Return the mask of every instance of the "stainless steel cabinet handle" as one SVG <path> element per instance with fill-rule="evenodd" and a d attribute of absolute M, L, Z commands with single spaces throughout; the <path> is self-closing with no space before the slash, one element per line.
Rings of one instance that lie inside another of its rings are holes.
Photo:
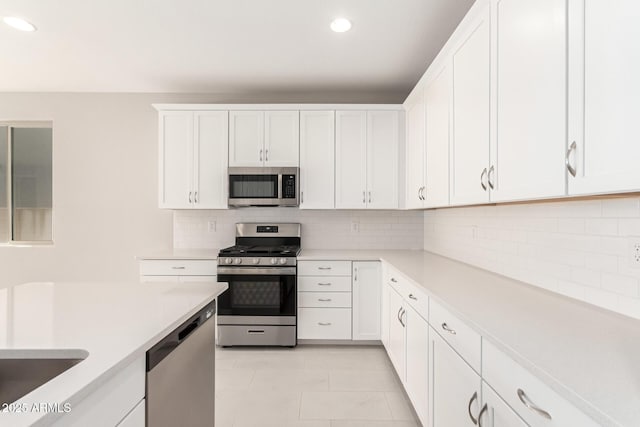
<path fill-rule="evenodd" d="M 492 189 L 493 191 L 494 187 L 494 184 L 493 184 L 491 176 L 493 171 L 495 170 L 495 166 L 491 166 L 488 171 L 487 178 L 488 184 L 491 190 Z"/>
<path fill-rule="evenodd" d="M 365 193 L 367 192 L 363 191 L 362 194 L 362 202 L 363 204 L 366 203 L 366 195 Z"/>
<path fill-rule="evenodd" d="M 447 323 L 445 322 L 446 323 L 442 323 L 441 328 L 442 326 L 442 329 L 448 332 L 453 335 L 456 335 L 456 331 L 448 327 Z"/>
<path fill-rule="evenodd" d="M 301 203 L 304 203 L 304 193 L 305 192 L 301 191 Z"/>
<path fill-rule="evenodd" d="M 333 300 L 330 298 L 318 298 L 318 301 L 321 302 L 330 302 Z"/>
<path fill-rule="evenodd" d="M 480 180 L 481 186 L 485 191 L 487 190 L 487 186 L 484 183 L 484 177 L 487 173 L 487 168 L 484 168 L 480 176 Z"/>
<path fill-rule="evenodd" d="M 358 270 L 356 267 L 354 270 L 354 281 L 357 281 L 358 279 Z"/>
<path fill-rule="evenodd" d="M 416 301 L 419 299 L 412 294 L 409 294 L 408 296 L 409 298 L 414 300 Z"/>
<path fill-rule="evenodd" d="M 318 322 L 318 325 L 323 326 L 329 326 L 333 323 L 329 322 Z"/>
<path fill-rule="evenodd" d="M 565 158 L 565 164 L 570 174 L 574 177 L 576 176 L 576 169 L 571 165 L 570 160 L 570 156 L 571 152 L 575 150 L 577 148 L 576 143 L 577 142 L 573 141 L 570 146 L 566 153 Z"/>
<path fill-rule="evenodd" d="M 268 157 L 269 151 L 267 148 L 265 151 L 265 161 L 268 161 L 269 159 Z"/>
<path fill-rule="evenodd" d="M 477 399 L 477 392 L 474 392 L 468 404 L 468 414 L 470 418 L 474 425 L 476 425 L 478 424 L 478 420 L 474 418 L 471 411 L 471 407 L 473 403 L 473 401 Z"/>
<path fill-rule="evenodd" d="M 397 283 L 397 280 L 396 279 L 392 277 L 390 280 L 392 281 L 390 282 Z"/>
<path fill-rule="evenodd" d="M 319 270 L 331 270 L 331 267 L 318 267 Z"/>
<path fill-rule="evenodd" d="M 419 187 L 418 190 L 418 199 L 421 200 L 422 200 L 421 191 L 422 191 L 422 187 Z"/>
<path fill-rule="evenodd" d="M 372 203 L 371 191 L 369 191 L 368 194 L 368 202 L 371 203 Z"/>
<path fill-rule="evenodd" d="M 540 408 L 531 402 L 528 398 L 525 393 L 522 389 L 517 389 L 517 394 L 519 399 L 527 408 L 541 416 L 549 420 L 552 419 L 551 415 L 546 411 Z"/>
<path fill-rule="evenodd" d="M 331 283 L 318 283 L 319 286 L 331 286 Z"/>
<path fill-rule="evenodd" d="M 485 402 L 485 404 L 480 411 L 478 415 L 478 426 L 481 427 L 482 427 L 482 417 L 484 413 L 488 410 L 488 406 Z"/>
<path fill-rule="evenodd" d="M 405 327 L 406 327 L 406 324 L 403 322 L 402 318 L 406 312 L 407 311 L 403 309 L 399 319 L 402 326 Z"/>
<path fill-rule="evenodd" d="M 198 194 L 197 190 L 194 194 L 194 202 L 197 203 L 198 203 Z"/>
<path fill-rule="evenodd" d="M 189 191 L 189 203 L 193 203 L 191 200 L 191 191 Z"/>
<path fill-rule="evenodd" d="M 398 311 L 397 316 L 398 321 L 402 324 L 402 321 L 400 317 L 401 315 L 401 313 L 403 309 L 401 306 Z"/>
<path fill-rule="evenodd" d="M 250 334 L 263 334 L 266 332 L 263 330 L 247 330 L 247 333 Z"/>
<path fill-rule="evenodd" d="M 183 270 L 186 268 L 183 266 L 173 266 L 172 269 L 179 270 Z"/>
<path fill-rule="evenodd" d="M 264 150 L 260 149 L 259 154 L 259 159 L 262 163 L 263 159 L 263 151 Z"/>

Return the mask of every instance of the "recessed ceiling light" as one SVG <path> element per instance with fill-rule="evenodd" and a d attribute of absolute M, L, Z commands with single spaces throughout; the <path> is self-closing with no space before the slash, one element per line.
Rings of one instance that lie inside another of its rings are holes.
<path fill-rule="evenodd" d="M 18 30 L 27 32 L 31 32 L 36 31 L 36 27 L 32 24 L 25 20 L 21 18 L 15 17 L 4 17 L 3 20 L 6 24 Z"/>
<path fill-rule="evenodd" d="M 340 33 L 345 32 L 350 30 L 352 25 L 351 23 L 348 19 L 344 18 L 336 18 L 331 22 L 330 26 L 333 31 L 336 32 Z"/>

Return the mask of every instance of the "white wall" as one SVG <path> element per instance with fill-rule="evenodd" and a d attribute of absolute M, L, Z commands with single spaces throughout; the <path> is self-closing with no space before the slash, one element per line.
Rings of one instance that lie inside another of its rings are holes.
<path fill-rule="evenodd" d="M 301 210 L 293 208 L 243 208 L 223 211 L 174 211 L 174 242 L 176 248 L 218 249 L 234 244 L 235 222 L 298 222 L 302 224 L 302 247 L 308 249 L 423 249 L 423 213 L 418 211 L 340 211 Z M 209 221 L 215 222 L 216 231 L 209 231 Z M 357 223 L 358 232 L 352 230 L 352 223 Z"/>
<path fill-rule="evenodd" d="M 424 249 L 428 250 L 574 298 L 640 319 L 640 295 L 639 291 L 640 269 L 631 267 L 629 260 L 630 240 L 634 235 L 640 242 L 640 197 L 634 196 L 569 201 L 530 203 L 431 210 L 424 213 Z"/>

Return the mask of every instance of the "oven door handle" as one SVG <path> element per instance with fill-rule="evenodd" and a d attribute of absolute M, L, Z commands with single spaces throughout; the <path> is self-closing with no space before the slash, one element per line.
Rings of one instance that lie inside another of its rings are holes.
<path fill-rule="evenodd" d="M 269 267 L 263 268 L 257 267 L 233 267 L 219 266 L 217 269 L 218 276 L 223 275 L 292 275 L 296 276 L 296 267 Z"/>

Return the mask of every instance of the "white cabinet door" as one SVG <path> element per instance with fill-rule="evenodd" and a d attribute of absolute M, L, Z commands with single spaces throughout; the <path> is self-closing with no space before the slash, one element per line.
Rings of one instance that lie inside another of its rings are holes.
<path fill-rule="evenodd" d="M 352 320 L 353 340 L 380 340 L 381 336 L 381 296 L 382 290 L 381 267 L 380 262 L 375 262 L 353 262 L 352 313 Z"/>
<path fill-rule="evenodd" d="M 334 209 L 335 157 L 335 115 L 333 111 L 301 111 L 300 116 L 300 181 L 301 185 L 300 204 L 301 209 Z"/>
<path fill-rule="evenodd" d="M 476 426 L 471 417 L 477 418 L 480 410 L 480 391 L 481 381 L 479 375 L 431 328 L 429 332 L 431 364 L 430 373 L 432 404 L 431 412 L 433 419 L 433 427 L 455 427 Z"/>
<path fill-rule="evenodd" d="M 494 17 L 497 23 L 495 46 L 495 67 L 497 75 L 496 92 L 496 133 L 492 141 L 491 153 L 493 170 L 490 176 L 495 189 L 491 194 L 491 201 L 504 201 L 541 198 L 565 195 L 566 181 L 564 159 L 566 142 L 566 113 L 567 47 L 566 0 L 539 0 L 531 1 L 509 0 L 494 0 L 496 5 Z"/>
<path fill-rule="evenodd" d="M 405 328 L 403 299 L 397 292 L 389 288 L 389 342 L 388 353 L 391 360 L 401 381 L 404 383 L 405 379 Z"/>
<path fill-rule="evenodd" d="M 160 113 L 159 118 L 159 155 L 160 167 L 159 204 L 160 208 L 178 209 L 191 207 L 192 197 L 192 170 L 193 148 L 193 113 L 180 111 L 166 111 Z"/>
<path fill-rule="evenodd" d="M 194 193 L 193 197 L 194 207 L 202 209 L 223 209 L 227 207 L 227 190 L 228 134 L 228 111 L 213 111 L 211 112 L 198 112 L 194 113 L 195 127 L 194 150 Z"/>
<path fill-rule="evenodd" d="M 407 393 L 420 420 L 423 426 L 428 426 L 429 382 L 429 366 L 428 362 L 429 350 L 429 327 L 427 322 L 411 307 L 407 305 L 406 310 L 406 378 L 405 385 Z"/>
<path fill-rule="evenodd" d="M 425 92 L 425 113 L 426 117 L 425 136 L 425 161 L 426 187 L 423 192 L 424 207 L 438 207 L 447 206 L 449 201 L 449 159 L 450 113 L 452 85 L 451 70 L 450 66 L 446 66 L 427 86 Z"/>
<path fill-rule="evenodd" d="M 483 171 L 489 169 L 490 104 L 490 9 L 488 3 L 479 13 L 477 18 L 469 27 L 468 33 L 453 55 L 453 130 L 450 149 L 450 204 L 457 205 L 489 202 L 489 190 L 485 177 Z"/>
<path fill-rule="evenodd" d="M 265 136 L 264 143 L 264 165 L 270 167 L 297 167 L 299 164 L 299 111 L 266 111 L 264 118 L 264 127 Z"/>
<path fill-rule="evenodd" d="M 398 153 L 399 131 L 399 111 L 368 111 L 367 116 L 367 195 L 367 207 L 373 209 L 398 209 Z"/>
<path fill-rule="evenodd" d="M 576 176 L 568 175 L 569 195 L 636 191 L 640 190 L 640 168 L 637 163 L 640 158 L 640 144 L 637 140 L 637 125 L 640 109 L 640 56 L 637 51 L 640 38 L 640 3 L 636 0 L 580 0 L 570 3 L 570 24 L 569 67 L 570 71 L 569 86 L 570 99 L 569 136 L 569 149 L 574 141 L 576 145 L 569 157 L 570 164 L 576 171 Z"/>
<path fill-rule="evenodd" d="M 383 280 L 382 287 L 381 312 L 381 339 L 382 343 L 387 351 L 389 351 L 389 331 L 390 319 L 389 292 L 395 292 L 388 283 L 384 282 L 384 278 Z M 383 278 L 387 275 L 384 272 L 385 266 L 383 266 Z"/>
<path fill-rule="evenodd" d="M 366 208 L 366 145 L 367 115 L 366 111 L 336 111 L 336 209 L 359 209 Z"/>
<path fill-rule="evenodd" d="M 235 167 L 240 166 L 245 166 L 249 167 L 262 166 L 264 162 L 264 112 L 260 111 L 229 111 L 229 166 Z"/>
<path fill-rule="evenodd" d="M 411 209 L 418 209 L 423 207 L 422 193 L 424 192 L 425 180 L 424 173 L 425 147 L 425 121 L 424 98 L 424 91 L 419 90 L 415 97 L 406 104 L 406 157 L 405 161 L 406 167 L 405 202 L 406 208 Z"/>
<path fill-rule="evenodd" d="M 527 427 L 527 424 L 502 400 L 496 392 L 483 381 L 482 386 L 483 409 L 480 415 L 482 427 Z"/>

